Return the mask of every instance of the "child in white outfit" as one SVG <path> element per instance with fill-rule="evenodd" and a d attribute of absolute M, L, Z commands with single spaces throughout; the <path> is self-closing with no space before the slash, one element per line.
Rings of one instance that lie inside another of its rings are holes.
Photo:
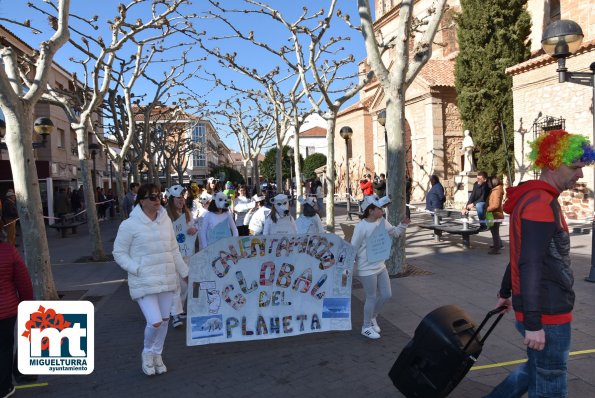
<path fill-rule="evenodd" d="M 390 203 L 390 199 L 386 196 L 379 200 L 374 194 L 365 198 L 362 203 L 363 213 L 361 220 L 356 226 L 350 243 L 356 248 L 356 275 L 362 284 L 365 292 L 364 319 L 361 334 L 374 340 L 380 338 L 380 329 L 376 319 L 382 307 L 392 295 L 389 276 L 384 261 L 390 256 L 390 250 L 380 255 L 376 252 L 371 253 L 367 252 L 368 239 L 374 234 L 387 234 L 393 237 L 402 235 L 405 231 L 409 222 L 407 218 L 396 227 L 392 226 L 384 217 L 383 207 Z"/>
<path fill-rule="evenodd" d="M 296 222 L 297 234 L 317 234 L 326 233 L 317 210 L 317 203 L 315 198 L 311 197 L 305 197 L 301 196 L 297 199 L 302 205 L 302 211 Z"/>

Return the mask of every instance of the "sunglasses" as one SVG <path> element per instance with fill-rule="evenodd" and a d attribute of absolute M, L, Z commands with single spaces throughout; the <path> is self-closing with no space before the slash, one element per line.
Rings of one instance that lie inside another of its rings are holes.
<path fill-rule="evenodd" d="M 150 194 L 148 195 L 144 198 L 154 202 L 155 201 L 161 200 L 162 197 L 161 194 Z"/>

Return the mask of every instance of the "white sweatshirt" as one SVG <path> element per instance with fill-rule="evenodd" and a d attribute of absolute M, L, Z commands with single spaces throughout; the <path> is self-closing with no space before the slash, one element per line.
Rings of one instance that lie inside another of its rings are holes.
<path fill-rule="evenodd" d="M 266 218 L 264 225 L 263 234 L 264 235 L 289 234 L 296 234 L 297 232 L 296 225 L 294 219 L 290 214 L 282 218 L 277 218 L 277 222 L 273 222 L 270 213 Z"/>
<path fill-rule="evenodd" d="M 366 244 L 367 240 L 378 226 L 383 223 L 389 235 L 394 237 L 402 235 L 405 231 L 408 225 L 402 223 L 395 227 L 390 224 L 385 218 L 382 217 L 374 222 L 370 222 L 364 219 L 359 222 L 356 226 L 350 243 L 355 247 L 357 253 L 356 258 L 356 267 L 355 274 L 359 276 L 366 276 L 373 275 L 382 271 L 385 267 L 384 261 L 369 263 L 367 259 Z"/>

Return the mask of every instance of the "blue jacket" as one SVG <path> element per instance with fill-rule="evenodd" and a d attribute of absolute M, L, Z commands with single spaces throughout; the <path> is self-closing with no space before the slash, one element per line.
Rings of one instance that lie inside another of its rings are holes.
<path fill-rule="evenodd" d="M 437 183 L 431 187 L 431 188 L 428 192 L 426 198 L 426 210 L 433 211 L 436 209 L 442 209 L 444 205 L 445 199 L 444 189 L 441 183 Z"/>

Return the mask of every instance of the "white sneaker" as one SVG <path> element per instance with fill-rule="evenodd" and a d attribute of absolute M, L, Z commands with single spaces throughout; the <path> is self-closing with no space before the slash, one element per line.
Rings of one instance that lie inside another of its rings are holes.
<path fill-rule="evenodd" d="M 163 362 L 162 357 L 160 354 L 153 354 L 154 364 L 155 370 L 157 374 L 162 374 L 166 372 L 167 372 L 167 368 Z"/>
<path fill-rule="evenodd" d="M 366 337 L 370 338 L 371 339 L 378 339 L 381 337 L 379 333 L 378 333 L 370 326 L 371 327 L 363 328 L 362 329 L 361 334 Z"/>
<path fill-rule="evenodd" d="M 371 326 L 377 334 L 381 332 L 381 329 L 378 324 L 376 318 L 372 318 L 371 321 Z"/>
<path fill-rule="evenodd" d="M 180 319 L 180 317 L 176 315 L 172 317 L 172 326 L 175 328 L 179 328 L 177 327 L 183 326 L 184 323 L 182 319 Z"/>
<path fill-rule="evenodd" d="M 153 353 L 149 352 L 143 352 L 142 355 L 142 369 L 145 374 L 151 376 L 155 374 L 155 370 Z"/>

